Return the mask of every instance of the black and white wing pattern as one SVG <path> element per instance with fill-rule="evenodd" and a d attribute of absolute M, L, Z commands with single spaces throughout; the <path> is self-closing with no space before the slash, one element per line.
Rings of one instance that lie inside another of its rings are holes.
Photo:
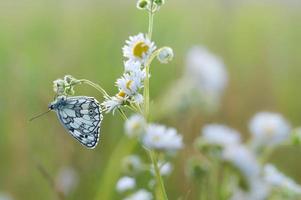
<path fill-rule="evenodd" d="M 92 97 L 78 96 L 73 97 L 67 97 L 63 103 L 56 110 L 59 119 L 63 125 L 74 138 L 80 142 L 80 143 L 88 148 L 94 148 L 97 144 L 99 140 L 100 134 L 100 125 L 103 117 L 100 106 L 97 100 Z"/>

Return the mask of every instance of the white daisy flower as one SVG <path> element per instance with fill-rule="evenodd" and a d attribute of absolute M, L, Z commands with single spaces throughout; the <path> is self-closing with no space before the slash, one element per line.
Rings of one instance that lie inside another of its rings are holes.
<path fill-rule="evenodd" d="M 268 185 L 264 183 L 264 182 L 260 177 L 256 177 L 256 178 L 251 179 L 249 185 L 250 183 L 250 185 L 247 191 L 245 190 L 239 189 L 235 189 L 233 193 L 233 196 L 229 199 L 234 200 L 266 200 L 269 195 L 270 190 L 269 189 Z"/>
<path fill-rule="evenodd" d="M 135 179 L 131 177 L 126 176 L 121 178 L 120 178 L 117 183 L 116 186 L 116 190 L 119 192 L 124 192 L 128 190 L 134 189 L 136 185 L 136 183 Z"/>
<path fill-rule="evenodd" d="M 139 190 L 133 194 L 125 198 L 124 200 L 152 200 L 153 198 L 152 194 L 146 190 L 145 189 L 141 189 Z"/>
<path fill-rule="evenodd" d="M 128 74 L 126 73 L 120 78 L 116 81 L 116 85 L 117 85 L 120 91 L 124 91 L 128 96 L 132 96 L 136 94 L 141 87 L 142 89 L 142 77 L 140 76 L 135 76 L 138 74 Z"/>
<path fill-rule="evenodd" d="M 222 94 L 228 82 L 228 75 L 224 64 L 221 59 L 214 55 L 210 52 L 204 47 L 199 47 L 197 46 L 190 49 L 187 55 L 186 66 L 186 76 L 189 81 L 200 90 L 201 93 L 205 93 L 205 95 L 210 95 L 218 97 Z"/>
<path fill-rule="evenodd" d="M 124 158 L 123 157 L 122 163 L 123 169 L 127 172 L 133 172 L 135 173 L 141 171 L 143 167 L 143 165 L 139 156 L 135 155 L 130 155 L 128 156 Z"/>
<path fill-rule="evenodd" d="M 142 95 L 139 93 L 135 95 L 132 100 L 133 100 L 133 102 L 139 105 L 143 103 L 144 99 L 143 95 Z"/>
<path fill-rule="evenodd" d="M 176 129 L 172 128 L 168 128 L 162 125 L 155 124 L 151 124 L 146 128 L 146 132 L 143 138 L 143 143 L 147 148 L 161 150 L 171 151 L 178 150 L 183 147 L 183 145 L 182 136 L 177 133 Z"/>
<path fill-rule="evenodd" d="M 63 167 L 59 172 L 56 178 L 55 185 L 56 183 L 56 188 L 57 188 L 66 195 L 67 195 L 75 189 L 79 182 L 79 178 L 77 173 L 73 168 L 67 167 Z"/>
<path fill-rule="evenodd" d="M 276 145 L 282 142 L 287 139 L 288 139 L 291 129 L 289 124 L 280 114 L 274 113 L 264 112 L 260 112 L 262 113 L 257 113 L 251 120 L 249 126 L 250 131 L 252 135 L 252 142 L 255 147 L 258 147 L 264 145 Z"/>
<path fill-rule="evenodd" d="M 137 114 L 132 116 L 125 122 L 125 131 L 126 135 L 132 138 L 133 137 L 137 137 L 141 135 L 144 131 L 146 126 L 146 122 L 143 116 Z"/>
<path fill-rule="evenodd" d="M 274 166 L 270 164 L 268 164 L 264 166 L 264 178 L 267 183 L 273 187 L 278 188 L 284 189 L 284 190 L 292 192 L 292 193 L 301 195 L 301 186 L 298 184 L 293 180 L 282 173 Z"/>
<path fill-rule="evenodd" d="M 205 142 L 209 144 L 216 145 L 223 147 L 231 145 L 239 144 L 241 141 L 239 132 L 226 126 L 217 124 L 211 124 L 204 126 L 204 128 L 202 130 L 202 137 L 205 141 Z"/>
<path fill-rule="evenodd" d="M 115 110 L 121 107 L 124 101 L 126 100 L 125 97 L 126 94 L 121 92 L 119 93 L 115 96 L 109 98 L 105 98 L 107 99 L 101 104 L 104 108 L 104 110 L 106 113 L 113 112 L 114 115 Z"/>
<path fill-rule="evenodd" d="M 124 62 L 124 71 L 127 72 L 133 72 L 140 71 L 141 69 L 141 63 L 139 61 L 127 60 L 128 61 Z"/>
<path fill-rule="evenodd" d="M 123 48 L 123 55 L 127 58 L 132 61 L 138 61 L 143 64 L 145 64 L 148 59 L 153 52 L 156 48 L 155 44 L 147 38 L 148 37 L 141 33 L 137 34 L 139 35 L 132 36 L 126 41 L 126 45 Z"/>
<path fill-rule="evenodd" d="M 223 150 L 222 155 L 223 160 L 230 162 L 234 166 L 241 171 L 242 174 L 248 179 L 256 177 L 258 177 L 260 173 L 260 168 L 255 156 L 251 151 L 244 146 L 242 145 L 229 145 Z"/>

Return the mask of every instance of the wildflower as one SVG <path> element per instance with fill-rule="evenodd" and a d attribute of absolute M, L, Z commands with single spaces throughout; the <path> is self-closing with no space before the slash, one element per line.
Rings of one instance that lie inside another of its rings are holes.
<path fill-rule="evenodd" d="M 125 94 L 121 93 L 120 93 L 115 96 L 109 98 L 105 98 L 107 99 L 101 104 L 104 108 L 104 110 L 106 113 L 113 112 L 114 115 L 115 110 L 119 108 L 123 105 L 123 103 L 125 100 Z"/>
<path fill-rule="evenodd" d="M 152 200 L 153 198 L 152 194 L 146 190 L 145 189 L 141 189 L 139 190 L 133 194 L 123 200 Z"/>
<path fill-rule="evenodd" d="M 228 145 L 224 150 L 222 156 L 223 160 L 227 161 L 230 163 L 242 173 L 246 179 L 250 179 L 259 176 L 260 170 L 259 164 L 257 163 L 255 155 L 244 146 L 240 145 Z"/>
<path fill-rule="evenodd" d="M 130 74 L 132 75 L 125 73 L 121 78 L 116 81 L 116 85 L 118 86 L 119 90 L 125 92 L 126 95 L 130 96 L 135 95 L 142 86 L 142 82 L 143 78 L 141 73 L 139 74 Z"/>
<path fill-rule="evenodd" d="M 143 144 L 147 147 L 151 149 L 163 150 L 170 151 L 174 151 L 179 149 L 183 147 L 182 136 L 178 134 L 176 130 L 173 128 L 168 128 L 162 125 L 152 124 L 151 124 L 146 128 L 146 132 L 143 138 Z"/>
<path fill-rule="evenodd" d="M 157 58 L 161 63 L 166 64 L 172 60 L 174 56 L 173 50 L 169 47 L 164 47 L 164 48 L 160 50 L 159 55 L 158 53 Z"/>
<path fill-rule="evenodd" d="M 143 133 L 146 126 L 146 124 L 145 120 L 143 116 L 137 114 L 130 117 L 125 123 L 125 133 L 130 137 L 135 137 L 139 136 Z"/>
<path fill-rule="evenodd" d="M 247 190 L 243 190 L 238 188 L 235 189 L 231 198 L 231 200 L 266 200 L 269 195 L 269 189 L 268 185 L 264 183 L 264 182 L 260 177 L 256 177 L 251 180 L 249 188 Z"/>
<path fill-rule="evenodd" d="M 130 190 L 134 188 L 135 188 L 136 184 L 136 183 L 135 179 L 127 176 L 120 178 L 117 183 L 116 188 L 118 192 L 124 192 L 128 190 Z"/>
<path fill-rule="evenodd" d="M 283 189 L 292 193 L 301 195 L 301 186 L 296 183 L 290 178 L 286 176 L 282 173 L 274 166 L 270 164 L 268 164 L 264 166 L 264 177 L 265 181 L 273 187 Z"/>
<path fill-rule="evenodd" d="M 264 145 L 276 145 L 289 138 L 288 137 L 291 129 L 289 124 L 280 114 L 274 113 L 264 112 L 260 112 L 262 113 L 257 113 L 251 120 L 249 126 L 250 131 L 252 135 L 252 141 L 253 143 L 256 147 Z"/>
<path fill-rule="evenodd" d="M 259 164 L 256 159 L 255 155 L 248 149 L 242 145 L 231 145 L 224 148 L 222 156 L 223 160 L 228 162 L 233 167 L 238 170 L 240 177 L 241 182 L 241 186 L 243 190 L 239 189 L 235 191 L 232 200 L 254 200 L 252 199 L 261 200 L 265 200 L 268 194 L 268 190 L 267 186 L 263 182 L 260 175 L 260 168 Z"/>
<path fill-rule="evenodd" d="M 139 157 L 140 156 L 134 155 L 130 155 L 126 157 L 122 160 L 122 165 L 125 172 L 134 173 L 138 172 L 142 170 L 142 163 Z"/>
<path fill-rule="evenodd" d="M 73 191 L 78 184 L 79 179 L 78 176 L 77 172 L 72 168 L 68 167 L 63 167 L 59 172 L 56 179 L 56 187 L 62 192 L 66 195 Z"/>
<path fill-rule="evenodd" d="M 155 44 L 149 39 L 141 33 L 139 33 L 139 34 L 135 36 L 131 36 L 126 42 L 126 44 L 123 48 L 123 55 L 127 58 L 132 61 L 138 61 L 142 64 L 145 64 L 148 59 L 152 53 L 156 48 Z"/>
<path fill-rule="evenodd" d="M 138 93 L 137 95 L 136 93 L 135 97 L 134 95 L 132 99 L 133 103 L 138 104 L 139 105 L 143 103 L 144 99 L 143 95 L 142 95 Z"/>
<path fill-rule="evenodd" d="M 226 126 L 217 124 L 209 124 L 211 125 L 206 125 L 202 130 L 202 137 L 205 141 L 205 142 L 209 144 L 216 145 L 223 147 L 231 145 L 239 144 L 240 142 L 241 141 L 239 132 Z"/>
<path fill-rule="evenodd" d="M 127 60 L 128 61 L 124 62 L 124 68 L 125 72 L 135 72 L 141 70 L 141 63 L 139 61 Z"/>
<path fill-rule="evenodd" d="M 203 47 L 194 47 L 189 50 L 187 55 L 186 66 L 186 76 L 189 81 L 198 88 L 200 92 L 214 96 L 219 97 L 223 92 L 226 86 L 228 81 L 228 77 L 226 69 L 223 63 L 219 58 L 212 54 L 206 49 Z"/>

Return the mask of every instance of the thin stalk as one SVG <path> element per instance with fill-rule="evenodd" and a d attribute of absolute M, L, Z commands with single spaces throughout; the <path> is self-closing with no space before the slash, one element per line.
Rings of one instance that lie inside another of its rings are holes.
<path fill-rule="evenodd" d="M 83 79 L 79 80 L 77 80 L 81 83 L 84 83 L 89 85 L 91 86 L 103 94 L 105 97 L 110 98 L 110 97 L 106 92 L 100 85 L 96 84 L 89 80 Z"/>
<path fill-rule="evenodd" d="M 150 86 L 149 79 L 150 65 L 153 59 L 155 58 L 159 51 L 157 49 L 157 51 L 153 53 L 146 63 L 145 65 L 146 77 L 144 81 L 144 117 L 146 121 L 149 121 L 149 117 L 150 111 L 149 113 L 150 95 Z M 154 167 L 155 174 L 157 182 L 157 187 L 158 185 L 156 192 L 155 191 L 158 200 L 168 200 L 164 184 L 162 177 L 160 173 L 160 170 L 158 166 L 158 161 L 157 156 L 155 152 L 151 150 L 149 150 L 149 155 L 152 163 Z M 148 33 L 148 37 L 151 41 L 153 29 L 153 21 L 154 17 L 153 0 L 151 0 L 151 4 L 149 12 L 149 20 Z"/>
<path fill-rule="evenodd" d="M 157 157 L 156 152 L 155 152 L 151 150 L 149 152 L 150 157 L 154 167 L 154 170 L 156 178 L 157 183 L 160 189 L 160 197 L 158 198 L 157 196 L 157 200 L 158 199 L 162 200 L 160 199 L 168 200 L 167 193 L 166 194 L 164 183 L 162 177 L 160 173 L 160 170 L 158 166 L 158 161 Z"/>

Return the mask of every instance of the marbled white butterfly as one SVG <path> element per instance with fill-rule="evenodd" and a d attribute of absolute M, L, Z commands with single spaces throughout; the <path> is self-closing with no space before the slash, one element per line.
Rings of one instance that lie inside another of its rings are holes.
<path fill-rule="evenodd" d="M 97 145 L 100 135 L 100 128 L 101 122 L 103 118 L 102 112 L 100 106 L 98 102 L 95 98 L 91 97 L 81 96 L 67 97 L 63 96 L 59 96 L 49 105 L 49 109 L 56 112 L 59 120 L 62 124 L 74 138 L 80 142 L 80 143 L 88 148 L 93 148 Z"/>

